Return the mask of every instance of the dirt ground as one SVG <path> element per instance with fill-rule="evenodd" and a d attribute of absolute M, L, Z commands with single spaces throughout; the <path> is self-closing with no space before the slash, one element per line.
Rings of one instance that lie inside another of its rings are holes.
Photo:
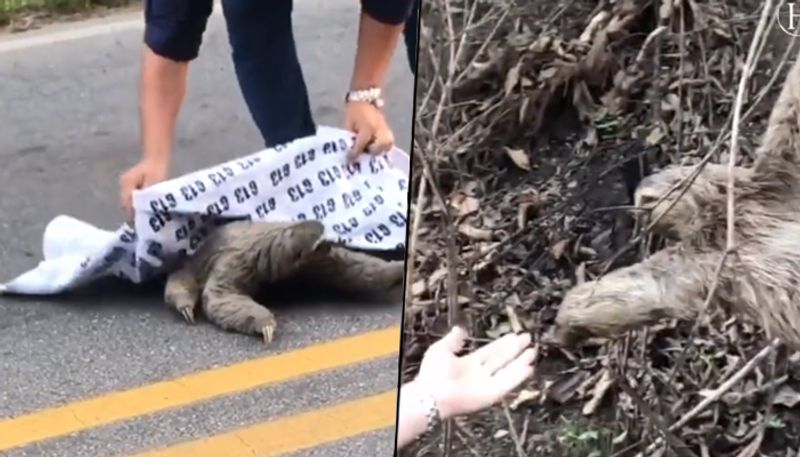
<path fill-rule="evenodd" d="M 527 2 L 463 0 L 423 2 L 415 132 L 413 199 L 411 247 L 415 247 L 404 331 L 404 380 L 413 377 L 424 349 L 448 329 L 448 320 L 468 325 L 476 346 L 515 329 L 531 332 L 541 348 L 535 375 L 507 404 L 455 422 L 448 440 L 441 431 L 410 446 L 400 455 L 427 456 L 451 455 L 600 457 L 605 456 L 794 456 L 800 446 L 800 375 L 797 355 L 780 349 L 693 419 L 678 427 L 672 425 L 769 344 L 762 331 L 712 308 L 695 330 L 694 323 L 667 322 L 615 341 L 598 341 L 574 351 L 544 344 L 563 293 L 575 283 L 642 258 L 662 245 L 661 241 L 641 231 L 632 211 L 632 192 L 641 178 L 669 163 L 695 163 L 708 153 L 716 163 L 726 162 L 735 94 L 763 2 L 738 0 L 714 1 L 555 0 Z M 774 99 L 797 52 L 797 44 L 772 21 L 746 94 L 741 125 L 740 164 L 750 164 Z M 432 175 L 420 193 L 423 164 Z"/>

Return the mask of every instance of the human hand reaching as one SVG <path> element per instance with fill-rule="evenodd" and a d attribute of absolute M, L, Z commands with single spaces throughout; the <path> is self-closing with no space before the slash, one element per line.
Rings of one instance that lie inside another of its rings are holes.
<path fill-rule="evenodd" d="M 474 413 L 495 404 L 533 374 L 532 364 L 535 356 L 534 350 L 529 347 L 531 340 L 530 334 L 508 334 L 462 357 L 455 355 L 463 348 L 467 335 L 466 331 L 456 326 L 443 338 L 431 345 L 423 357 L 418 375 L 413 382 L 419 390 L 428 393 L 435 399 L 442 419 Z"/>
<path fill-rule="evenodd" d="M 129 169 L 120 176 L 120 202 L 129 223 L 133 224 L 134 214 L 132 200 L 132 195 L 133 191 L 142 189 L 166 180 L 169 174 L 169 165 L 166 160 L 156 159 L 144 159 Z"/>
<path fill-rule="evenodd" d="M 395 142 L 393 132 L 389 126 L 382 111 L 370 103 L 353 101 L 346 104 L 345 117 L 345 128 L 356 134 L 356 139 L 348 155 L 349 161 L 354 161 L 361 153 L 366 152 L 377 154 L 385 153 L 391 150 Z"/>

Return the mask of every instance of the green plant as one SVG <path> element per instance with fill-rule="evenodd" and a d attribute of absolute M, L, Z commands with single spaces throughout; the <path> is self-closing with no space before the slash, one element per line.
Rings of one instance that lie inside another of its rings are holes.
<path fill-rule="evenodd" d="M 558 440 L 564 457 L 605 457 L 613 453 L 613 431 L 602 428 L 595 428 L 588 425 L 580 425 L 569 422 L 565 420 L 565 426 Z"/>
<path fill-rule="evenodd" d="M 129 5 L 134 0 L 0 0 L 0 22 L 4 16 L 6 19 L 12 14 L 32 10 L 43 10 L 57 12 L 71 12 L 89 9 L 94 7 L 101 6 L 113 7 Z"/>
<path fill-rule="evenodd" d="M 57 14 L 72 13 L 88 10 L 97 7 L 109 7 L 109 8 L 126 6 L 132 4 L 134 0 L 0 0 L 0 26 L 7 25 L 14 16 L 21 15 L 29 12 L 40 11 L 48 12 Z"/>

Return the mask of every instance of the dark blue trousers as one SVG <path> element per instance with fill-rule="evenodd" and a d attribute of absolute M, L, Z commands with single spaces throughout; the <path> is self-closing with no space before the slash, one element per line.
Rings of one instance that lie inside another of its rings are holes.
<path fill-rule="evenodd" d="M 221 0 L 232 50 L 232 58 L 237 78 L 248 109 L 267 147 L 315 134 L 316 127 L 311 111 L 307 89 L 297 54 L 292 25 L 293 0 Z M 145 42 L 157 54 L 179 61 L 196 59 L 212 6 L 212 0 L 145 0 L 145 15 L 146 21 Z M 377 17 L 393 20 L 397 17 L 407 17 L 402 8 L 409 3 L 396 0 L 362 0 L 362 6 Z M 419 0 L 414 0 L 413 12 L 406 22 L 404 37 L 410 68 L 414 71 L 416 66 L 416 49 Z"/>
<path fill-rule="evenodd" d="M 291 141 L 297 138 L 315 134 L 316 128 L 311 111 L 307 89 L 298 57 L 292 27 L 292 0 L 223 0 L 223 10 L 227 24 L 234 66 L 241 90 L 250 112 L 268 147 Z"/>
<path fill-rule="evenodd" d="M 413 8 L 410 16 L 406 21 L 404 32 L 404 38 L 407 56 L 410 68 L 412 73 L 416 73 L 418 50 L 418 30 L 419 18 L 420 0 L 414 0 Z"/>

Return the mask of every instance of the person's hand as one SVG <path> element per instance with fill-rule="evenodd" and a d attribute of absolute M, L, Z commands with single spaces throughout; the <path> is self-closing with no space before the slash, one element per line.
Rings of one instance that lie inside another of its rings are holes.
<path fill-rule="evenodd" d="M 532 364 L 535 356 L 534 350 L 529 347 L 531 340 L 530 334 L 508 334 L 462 357 L 455 355 L 463 348 L 467 335 L 465 330 L 455 326 L 449 334 L 430 346 L 423 357 L 417 378 L 413 381 L 420 390 L 433 396 L 437 403 L 440 415 L 443 419 L 477 412 L 496 403 L 533 374 Z"/>
<path fill-rule="evenodd" d="M 167 179 L 169 172 L 169 166 L 167 160 L 149 159 L 144 159 L 129 169 L 120 176 L 120 190 L 121 206 L 125 212 L 128 223 L 133 223 L 134 214 L 132 200 L 132 195 L 133 191 L 142 189 L 158 183 Z"/>
<path fill-rule="evenodd" d="M 354 161 L 364 151 L 374 154 L 380 154 L 390 151 L 395 142 L 394 135 L 387 123 L 382 111 L 370 103 L 354 101 L 346 104 L 345 119 L 345 128 L 356 134 L 356 139 L 352 148 L 347 155 L 350 162 Z"/>

